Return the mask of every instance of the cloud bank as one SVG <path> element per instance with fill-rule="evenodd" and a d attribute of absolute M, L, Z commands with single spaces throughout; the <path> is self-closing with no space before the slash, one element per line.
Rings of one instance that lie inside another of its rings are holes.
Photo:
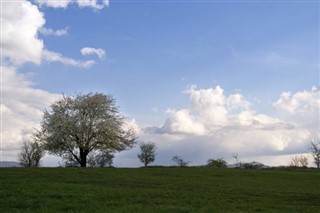
<path fill-rule="evenodd" d="M 281 164 L 287 165 L 288 157 L 294 154 L 301 154 L 308 152 L 307 147 L 311 138 L 319 137 L 319 125 L 320 95 L 319 88 L 314 87 L 309 91 L 299 91 L 292 94 L 287 92 L 280 95 L 279 99 L 274 102 L 274 111 L 278 110 L 283 111 L 277 117 L 257 112 L 253 109 L 253 104 L 248 101 L 242 94 L 238 93 L 226 95 L 220 85 L 214 88 L 202 89 L 192 86 L 184 92 L 189 96 L 189 106 L 185 108 L 167 110 L 167 118 L 162 126 L 151 126 L 141 127 L 140 132 L 140 136 L 141 140 L 156 142 L 158 149 L 158 159 L 157 164 L 171 165 L 170 159 L 175 155 L 179 155 L 184 157 L 196 165 L 205 164 L 207 159 L 212 158 L 225 157 L 223 158 L 231 160 L 231 153 L 238 152 L 241 159 L 265 159 L 264 163 L 269 163 L 274 164 L 272 157 L 279 160 L 278 165 Z M 135 165 L 140 165 L 135 155 L 139 150 L 136 150 L 120 156 L 127 160 L 126 163 L 135 162 Z M 311 119 L 300 119 L 306 116 Z M 261 156 L 271 156 L 262 158 Z"/>

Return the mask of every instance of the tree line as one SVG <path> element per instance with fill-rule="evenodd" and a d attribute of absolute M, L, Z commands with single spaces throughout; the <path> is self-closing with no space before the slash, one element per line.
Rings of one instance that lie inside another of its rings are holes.
<path fill-rule="evenodd" d="M 68 167 L 73 166 L 88 167 L 104 167 L 112 165 L 115 153 L 132 148 L 138 142 L 134 130 L 126 125 L 125 119 L 119 112 L 119 107 L 115 105 L 115 100 L 112 96 L 101 93 L 90 93 L 86 94 L 78 94 L 74 96 L 63 95 L 61 99 L 55 102 L 45 111 L 39 129 L 34 132 L 29 140 L 23 141 L 18 154 L 18 159 L 21 166 L 28 167 L 36 167 L 40 166 L 42 157 L 47 153 L 62 157 L 64 166 Z M 140 143 L 140 152 L 137 156 L 143 165 L 146 166 L 155 161 L 156 151 L 156 144 L 151 142 L 146 143 Z M 317 168 L 320 168 L 320 140 L 310 142 L 310 150 Z M 306 157 L 302 156 L 295 156 L 290 163 L 290 166 L 297 167 L 301 166 L 306 167 L 308 163 Z M 245 168 L 254 168 L 258 166 L 258 162 L 243 163 L 239 162 L 238 154 L 233 152 L 232 157 L 236 160 L 236 164 Z M 209 159 L 206 166 L 219 167 L 226 167 L 227 163 L 221 158 L 216 159 Z M 190 162 L 185 160 L 180 156 L 173 156 L 172 161 L 178 166 L 187 166 Z"/>

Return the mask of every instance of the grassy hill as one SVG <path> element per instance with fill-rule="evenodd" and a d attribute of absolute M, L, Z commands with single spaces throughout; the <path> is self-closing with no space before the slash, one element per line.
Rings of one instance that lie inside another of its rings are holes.
<path fill-rule="evenodd" d="M 0 168 L 0 212 L 110 212 L 320 212 L 320 171 L 309 169 L 273 169 L 251 170 L 202 168 L 191 167 L 189 168 L 155 168 L 121 169 L 75 168 L 37 168 L 33 169 L 19 168 Z"/>

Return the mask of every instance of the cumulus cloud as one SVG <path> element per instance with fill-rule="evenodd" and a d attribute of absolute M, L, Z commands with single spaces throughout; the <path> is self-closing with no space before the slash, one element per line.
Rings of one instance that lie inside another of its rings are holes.
<path fill-rule="evenodd" d="M 141 138 L 150 141 L 156 142 L 162 155 L 159 160 L 159 163 L 170 164 L 169 159 L 174 155 L 186 156 L 187 160 L 192 160 L 193 164 L 203 164 L 208 158 L 215 157 L 223 157 L 230 160 L 231 153 L 236 152 L 241 156 L 248 159 L 261 156 L 281 156 L 293 154 L 305 153 L 307 149 L 307 145 L 311 137 L 316 137 L 319 130 L 319 91 L 315 88 L 308 92 L 298 92 L 284 99 L 282 94 L 273 106 L 281 106 L 278 104 L 288 103 L 290 107 L 294 99 L 299 99 L 298 107 L 293 112 L 289 110 L 288 115 L 283 117 L 276 117 L 261 113 L 257 113 L 252 107 L 252 105 L 242 94 L 238 93 L 226 95 L 220 85 L 214 88 L 202 89 L 192 86 L 184 92 L 189 96 L 189 107 L 176 110 L 172 109 L 167 112 L 167 118 L 163 125 L 159 127 L 153 126 L 147 126 L 142 128 Z M 294 122 L 298 117 L 305 113 L 306 109 L 316 119 L 312 119 L 307 122 Z M 288 164 L 285 162 L 279 162 L 279 164 Z"/>
<path fill-rule="evenodd" d="M 38 124 L 42 116 L 42 112 L 52 101 L 56 99 L 58 95 L 50 93 L 40 89 L 35 89 L 27 74 L 22 74 L 18 72 L 18 68 L 24 63 L 29 62 L 37 64 L 41 63 L 43 48 L 43 41 L 37 37 L 38 29 L 44 25 L 45 21 L 42 13 L 38 10 L 37 6 L 33 5 L 28 1 L 8 1 L 1 3 L 2 7 L 0 16 L 2 25 L 2 34 L 0 47 L 2 52 L 1 59 L 1 92 L 2 100 L 0 109 L 2 126 L 0 134 L 1 140 L 1 145 L 0 149 L 1 159 L 16 160 L 16 152 L 22 140 L 28 136 Z"/>
<path fill-rule="evenodd" d="M 181 109 L 176 111 L 174 110 L 168 110 L 167 113 L 169 114 L 169 118 L 167 119 L 160 132 L 165 133 L 175 134 L 176 133 L 181 133 L 197 135 L 203 135 L 207 133 L 207 132 L 205 127 L 197 117 L 192 115 L 190 111 L 187 109 Z"/>
<path fill-rule="evenodd" d="M 91 66 L 95 64 L 95 63 L 93 60 L 89 60 L 85 61 L 77 60 L 63 56 L 59 53 L 47 50 L 44 50 L 43 53 L 42 58 L 43 56 L 43 60 L 50 62 L 59 62 L 64 64 L 78 67 L 83 68 L 90 68 Z"/>
<path fill-rule="evenodd" d="M 38 10 L 37 6 L 33 5 L 27 1 L 15 1 L 11 2 L 7 1 L 8 2 L 2 2 L 2 7 L 0 16 L 2 25 L 2 35 L 0 43 L 2 51 L 2 58 L 8 60 L 12 63 L 16 65 L 20 65 L 26 62 L 32 62 L 40 65 L 43 46 L 43 41 L 37 37 L 37 31 L 45 24 L 45 20 L 43 16 L 43 13 Z"/>
<path fill-rule="evenodd" d="M 311 113 L 315 111 L 319 112 L 320 102 L 320 89 L 314 86 L 315 87 L 312 87 L 311 91 L 306 91 L 298 92 L 294 94 L 291 94 L 291 92 L 286 92 L 282 93 L 279 99 L 273 105 L 275 108 L 286 111 L 290 113 Z"/>
<path fill-rule="evenodd" d="M 63 36 L 68 34 L 68 28 L 61 29 L 57 30 L 52 30 L 54 29 L 48 28 L 43 27 L 39 29 L 39 32 L 44 35 L 47 36 L 53 35 L 54 36 Z"/>
<path fill-rule="evenodd" d="M 53 101 L 57 99 L 59 95 L 50 93 L 43 90 L 33 88 L 31 82 L 26 75 L 20 74 L 17 71 L 15 67 L 1 67 L 2 74 L 1 85 L 2 89 L 1 93 L 3 102 L 1 104 L 1 118 L 2 122 L 1 137 L 2 144 L 1 145 L 1 155 L 5 158 L 7 157 L 15 161 L 15 152 L 20 145 L 23 139 L 27 138 L 38 125 L 41 120 L 44 108 L 49 106 Z"/>
<path fill-rule="evenodd" d="M 36 0 L 36 1 L 40 6 L 44 6 L 56 8 L 66 8 L 71 4 L 75 3 L 76 4 L 80 7 L 90 7 L 94 9 L 98 9 L 99 10 L 104 8 L 105 7 L 109 6 L 109 0 Z"/>
<path fill-rule="evenodd" d="M 320 138 L 320 91 L 319 87 L 313 86 L 310 91 L 304 90 L 306 91 L 299 91 L 295 93 L 289 92 L 285 92 L 281 94 L 278 100 L 273 103 L 274 108 L 280 112 L 280 116 L 284 119 L 294 124 L 305 128 L 309 130 L 313 138 Z"/>
<path fill-rule="evenodd" d="M 85 47 L 81 49 L 81 54 L 84 55 L 97 55 L 100 60 L 104 59 L 105 57 L 105 51 L 103 49 L 97 48 Z"/>

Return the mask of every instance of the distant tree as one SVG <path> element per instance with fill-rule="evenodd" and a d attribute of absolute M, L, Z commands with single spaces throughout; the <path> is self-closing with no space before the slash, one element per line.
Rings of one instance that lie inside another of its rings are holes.
<path fill-rule="evenodd" d="M 91 167 L 101 167 L 99 168 L 107 167 L 111 167 L 113 163 L 113 161 L 114 155 L 112 153 L 108 152 L 98 152 L 91 154 L 88 158 L 88 166 Z"/>
<path fill-rule="evenodd" d="M 51 105 L 50 109 L 45 111 L 39 135 L 45 149 L 51 154 L 59 155 L 72 165 L 76 162 L 82 167 L 86 167 L 89 154 L 92 152 L 115 152 L 124 150 L 130 148 L 135 144 L 136 140 L 133 130 L 125 126 L 125 121 L 118 111 L 118 107 L 115 105 L 115 101 L 112 96 L 99 93 L 91 93 L 83 95 L 81 94 L 74 96 L 64 96 L 59 100 Z"/>
<path fill-rule="evenodd" d="M 253 162 L 249 162 L 241 163 L 241 168 L 248 169 L 255 169 L 262 168 L 263 164 L 255 161 L 251 161 Z"/>
<path fill-rule="evenodd" d="M 220 159 L 209 159 L 207 162 L 207 166 L 209 167 L 213 167 L 222 168 L 227 167 L 227 163 L 224 159 L 223 161 L 223 158 L 218 158 Z"/>
<path fill-rule="evenodd" d="M 300 165 L 300 160 L 298 156 L 294 156 L 293 158 L 292 156 L 290 163 L 289 161 L 289 166 L 292 167 L 299 167 Z"/>
<path fill-rule="evenodd" d="M 300 156 L 299 162 L 300 160 L 300 166 L 305 168 L 308 167 L 308 158 L 305 156 Z"/>
<path fill-rule="evenodd" d="M 41 159 L 45 154 L 45 152 L 43 148 L 37 141 L 33 140 L 24 140 L 20 148 L 20 152 L 18 154 L 18 159 L 21 166 L 26 167 L 39 167 L 41 163 Z"/>
<path fill-rule="evenodd" d="M 306 156 L 300 155 L 302 156 L 296 156 L 292 157 L 290 162 L 289 165 L 291 167 L 307 167 L 308 165 L 308 158 Z"/>
<path fill-rule="evenodd" d="M 232 153 L 232 156 L 235 160 L 236 167 L 241 167 L 241 163 L 239 159 L 238 153 Z"/>
<path fill-rule="evenodd" d="M 320 139 L 316 140 L 318 141 L 311 141 L 310 144 L 310 148 L 309 148 L 311 152 L 314 159 L 314 163 L 315 163 L 317 168 L 319 169 L 320 167 Z"/>
<path fill-rule="evenodd" d="M 181 158 L 183 157 L 178 156 L 174 156 L 173 158 L 172 156 L 172 161 L 176 163 L 177 166 L 184 167 L 189 166 L 187 165 L 191 162 L 187 161 L 185 161 Z"/>
<path fill-rule="evenodd" d="M 139 159 L 144 165 L 146 167 L 151 163 L 155 161 L 156 150 L 157 148 L 155 143 L 149 142 L 147 143 L 141 143 L 140 145 L 140 149 L 141 153 L 137 155 Z"/>

